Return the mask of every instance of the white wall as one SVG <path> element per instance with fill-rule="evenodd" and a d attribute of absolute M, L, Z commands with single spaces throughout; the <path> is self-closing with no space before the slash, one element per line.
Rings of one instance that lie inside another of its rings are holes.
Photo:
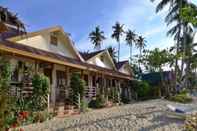
<path fill-rule="evenodd" d="M 46 33 L 46 34 L 39 35 L 32 37 L 17 41 L 19 43 L 30 46 L 36 48 L 40 49 L 54 53 L 55 53 L 65 56 L 72 58 L 77 58 L 77 56 L 73 49 L 72 48 L 68 40 L 64 39 L 62 39 L 59 35 L 58 40 L 58 44 L 57 46 L 50 44 L 50 33 Z"/>
<path fill-rule="evenodd" d="M 114 69 L 113 64 L 112 65 L 111 61 L 108 57 L 106 53 L 100 55 L 102 55 L 104 55 L 104 59 L 105 60 L 101 61 L 101 58 L 99 54 L 98 56 L 95 57 L 89 60 L 88 63 L 96 65 L 101 67 L 110 69 Z"/>
<path fill-rule="evenodd" d="M 131 73 L 129 68 L 127 64 L 123 65 L 119 70 L 121 72 L 125 74 L 126 74 L 130 75 Z"/>

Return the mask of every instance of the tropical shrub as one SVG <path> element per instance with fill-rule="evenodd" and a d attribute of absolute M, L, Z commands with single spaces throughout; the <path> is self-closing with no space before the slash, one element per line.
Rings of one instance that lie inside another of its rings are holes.
<path fill-rule="evenodd" d="M 192 97 L 189 96 L 185 93 L 180 93 L 174 96 L 172 96 L 168 99 L 175 102 L 185 103 L 189 103 L 192 102 Z"/>
<path fill-rule="evenodd" d="M 80 78 L 80 74 L 78 73 L 73 73 L 71 77 L 71 80 L 70 85 L 72 90 L 72 94 L 71 98 L 72 96 L 72 101 L 74 104 L 78 104 L 78 97 L 80 94 L 80 100 L 82 100 L 84 96 L 84 92 L 85 84 L 84 80 L 83 80 Z"/>
<path fill-rule="evenodd" d="M 113 101 L 115 103 L 120 103 L 121 99 L 120 97 L 121 97 L 119 90 L 116 88 L 114 88 L 113 93 L 114 94 Z"/>
<path fill-rule="evenodd" d="M 33 90 L 32 105 L 34 110 L 37 111 L 38 111 L 46 109 L 48 100 L 49 88 L 49 81 L 48 77 L 45 76 L 41 74 L 37 74 L 35 75 L 34 76 L 32 82 Z"/>
<path fill-rule="evenodd" d="M 103 108 L 105 105 L 105 100 L 101 95 L 97 95 L 96 98 L 91 100 L 88 105 L 90 108 L 95 108 L 95 109 L 99 108 Z"/>
<path fill-rule="evenodd" d="M 145 100 L 143 99 L 148 99 L 152 98 L 151 92 L 152 94 L 151 90 L 152 90 L 150 86 L 147 82 L 143 81 L 132 81 L 131 84 L 132 82 L 131 86 L 135 89 L 133 90 L 137 93 L 138 99 Z"/>
<path fill-rule="evenodd" d="M 0 131 L 6 130 L 5 129 L 7 125 L 7 121 L 6 121 L 10 114 L 10 110 L 12 105 L 11 102 L 11 98 L 9 94 L 9 86 L 11 78 L 11 67 L 9 61 L 5 59 L 1 59 L 0 57 L 0 128 L 1 126 Z"/>
<path fill-rule="evenodd" d="M 82 101 L 81 99 L 80 106 L 80 111 L 82 112 L 86 112 L 88 109 L 88 105 L 87 101 L 83 99 Z"/>

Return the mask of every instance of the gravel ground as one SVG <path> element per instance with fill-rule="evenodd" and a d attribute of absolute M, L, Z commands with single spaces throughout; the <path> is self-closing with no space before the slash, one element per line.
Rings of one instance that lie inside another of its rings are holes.
<path fill-rule="evenodd" d="M 109 108 L 106 109 L 94 110 L 80 115 L 72 116 L 64 118 L 55 118 L 49 121 L 40 124 L 36 124 L 25 127 L 24 126 L 25 131 L 81 131 L 182 131 L 183 127 L 184 121 L 168 117 L 165 112 L 166 110 L 166 105 L 169 104 L 175 104 L 180 105 L 182 104 L 173 103 L 165 100 L 161 100 L 159 99 L 157 100 L 151 100 L 122 106 Z M 188 106 L 193 106 L 197 105 L 197 101 L 195 104 L 188 104 Z"/>

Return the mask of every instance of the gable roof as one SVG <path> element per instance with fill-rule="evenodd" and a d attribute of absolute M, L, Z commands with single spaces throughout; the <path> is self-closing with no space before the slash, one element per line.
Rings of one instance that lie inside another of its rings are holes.
<path fill-rule="evenodd" d="M 84 69 L 92 71 L 96 71 L 104 73 L 111 76 L 118 77 L 126 79 L 131 79 L 131 76 L 117 71 L 100 67 L 99 67 L 95 65 L 89 64 L 76 59 L 69 58 L 65 56 L 42 50 L 32 47 L 25 45 L 20 44 L 9 41 L 0 41 L 0 50 L 22 56 L 29 57 L 29 58 L 41 60 L 53 63 L 70 66 L 82 69 Z"/>
<path fill-rule="evenodd" d="M 100 51 L 90 52 L 92 53 L 84 52 L 80 52 L 80 54 L 83 58 L 84 60 L 88 60 L 93 57 L 104 51 L 105 50 L 98 50 Z"/>
<path fill-rule="evenodd" d="M 89 53 L 80 53 L 82 57 L 83 57 L 85 61 L 89 61 L 97 56 L 101 55 L 102 54 L 106 53 L 111 62 L 113 67 L 114 67 L 115 71 L 117 69 L 115 64 L 107 49 L 103 50 L 101 50 Z"/>
<path fill-rule="evenodd" d="M 116 62 L 116 67 L 118 70 L 122 68 L 122 66 L 130 62 L 127 61 L 129 60 L 124 60 L 126 61 L 121 61 L 117 63 Z"/>
<path fill-rule="evenodd" d="M 82 61 L 84 61 L 83 59 L 76 48 L 75 47 L 73 42 L 70 38 L 68 33 L 64 32 L 63 28 L 60 26 L 56 26 L 52 27 L 40 30 L 35 32 L 30 32 L 29 34 L 29 32 L 23 35 L 19 35 L 14 37 L 8 38 L 9 41 L 13 41 L 14 42 L 28 38 L 33 37 L 39 35 L 41 35 L 47 33 L 58 31 L 60 31 L 65 37 L 69 42 L 69 43 L 79 59 Z"/>

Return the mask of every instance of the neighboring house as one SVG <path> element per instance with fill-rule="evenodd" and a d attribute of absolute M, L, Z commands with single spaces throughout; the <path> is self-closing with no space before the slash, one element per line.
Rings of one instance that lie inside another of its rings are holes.
<path fill-rule="evenodd" d="M 107 50 L 103 50 L 98 52 L 91 53 L 86 55 L 78 52 L 69 36 L 60 26 L 54 27 L 35 32 L 29 33 L 21 36 L 17 36 L 16 33 L 8 33 L 7 31 L 6 39 L 2 39 L 0 42 L 0 58 L 2 54 L 2 56 L 6 57 L 10 60 L 12 68 L 12 86 L 18 87 L 22 83 L 24 87 L 23 93 L 25 94 L 29 84 L 26 84 L 30 78 L 25 78 L 34 74 L 39 71 L 46 75 L 50 80 L 51 85 L 50 88 L 50 105 L 54 106 L 61 102 L 65 102 L 65 99 L 69 99 L 70 88 L 70 79 L 73 72 L 79 72 L 81 76 L 86 82 L 86 98 L 90 99 L 96 95 L 96 89 L 100 86 L 107 88 L 111 88 L 115 87 L 122 88 L 127 88 L 125 87 L 121 87 L 122 83 L 127 82 L 132 79 L 132 77 L 129 72 L 126 65 L 122 66 L 121 68 L 117 68 L 109 54 Z M 11 28 L 13 29 L 8 31 L 15 30 L 15 26 Z"/>
<path fill-rule="evenodd" d="M 129 66 L 129 61 L 127 60 L 123 61 L 121 61 L 117 63 L 116 62 L 116 66 L 119 72 L 121 72 L 125 74 L 131 75 L 132 74 L 132 70 L 130 64 Z"/>
<path fill-rule="evenodd" d="M 128 60 L 124 60 L 126 61 L 121 61 L 117 63 L 116 62 L 116 67 L 119 72 L 132 76 L 133 72 Z M 133 95 L 132 93 L 132 89 L 131 88 L 127 88 L 129 84 L 129 81 L 125 80 L 124 82 L 121 82 L 122 92 L 123 98 L 129 100 L 131 100 Z M 125 97 L 127 98 L 124 98 Z"/>
<path fill-rule="evenodd" d="M 162 78 L 161 80 L 161 74 L 163 78 L 163 79 L 165 82 L 171 84 L 169 83 L 175 79 L 175 74 L 174 76 L 173 72 L 169 71 L 165 71 L 161 73 L 160 72 L 156 72 L 144 74 L 142 74 L 142 80 L 146 81 L 150 84 L 156 86 L 160 85 L 161 83 Z"/>

